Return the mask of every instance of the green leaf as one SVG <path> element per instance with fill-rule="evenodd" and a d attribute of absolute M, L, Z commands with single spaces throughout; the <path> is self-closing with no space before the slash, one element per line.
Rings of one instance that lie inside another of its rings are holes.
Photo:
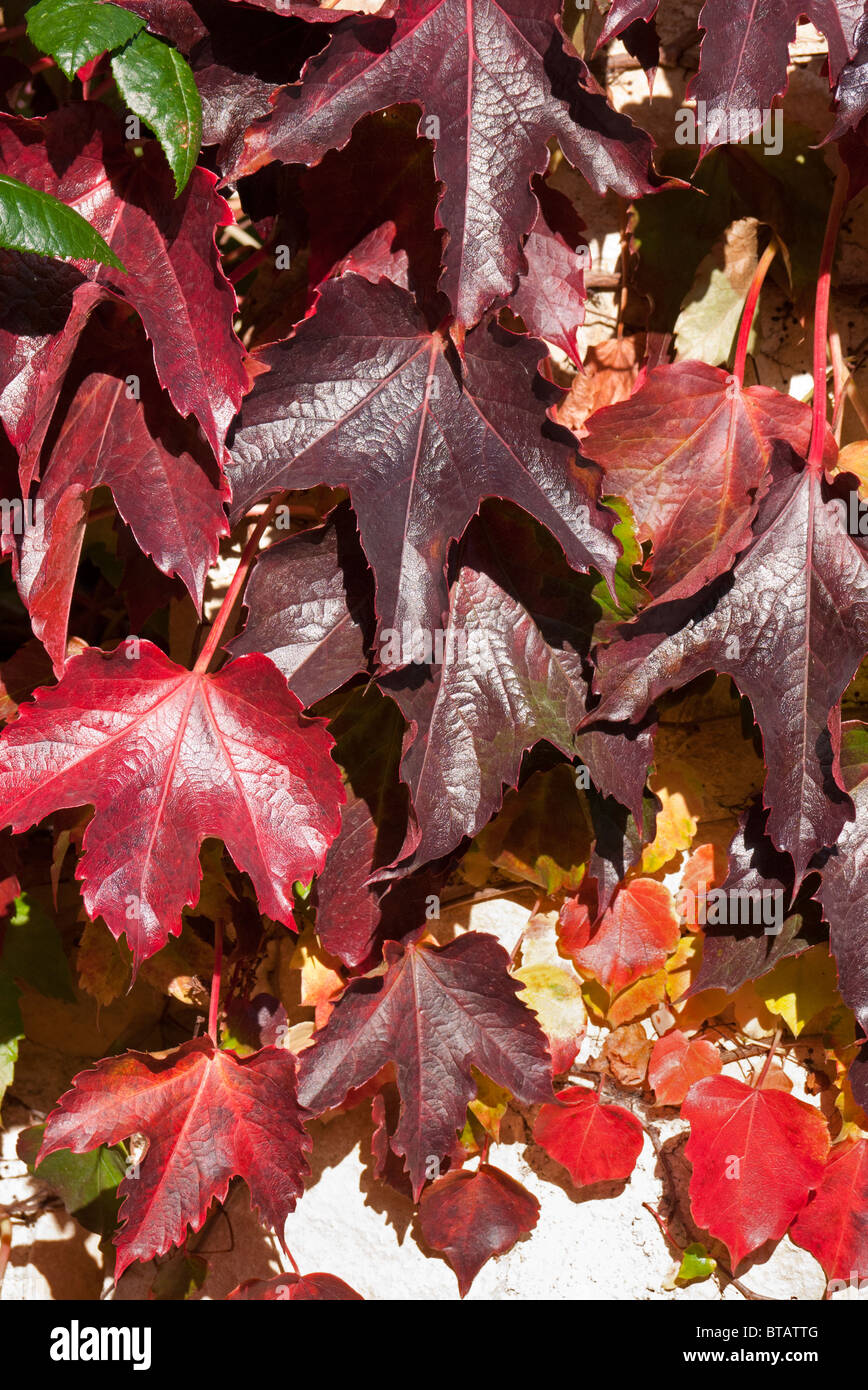
<path fill-rule="evenodd" d="M 605 506 L 616 513 L 619 519 L 613 529 L 614 536 L 622 548 L 622 554 L 616 563 L 615 574 L 615 590 L 618 604 L 613 602 L 606 582 L 601 579 L 595 585 L 592 591 L 592 597 L 601 610 L 601 620 L 624 621 L 638 614 L 650 598 L 648 591 L 634 572 L 634 568 L 643 564 L 643 550 L 637 539 L 635 523 L 629 503 L 625 499 L 614 496 L 607 496 L 602 499 Z"/>
<path fill-rule="evenodd" d="M 156 135 L 165 153 L 173 173 L 177 196 L 182 192 L 195 166 L 201 143 L 202 117 L 200 97 L 191 70 L 185 60 L 175 49 L 146 33 L 140 33 L 110 60 L 117 85 L 130 110 L 140 117 Z"/>
<path fill-rule="evenodd" d="M 144 28 L 144 21 L 138 16 L 112 4 L 102 4 L 95 0 L 42 0 L 27 12 L 27 29 L 29 37 L 36 46 L 53 56 L 70 81 L 81 66 L 99 54 L 119 48 Z"/>
<path fill-rule="evenodd" d="M 19 991 L 10 976 L 4 971 L 0 969 L 0 1102 L 12 1081 L 18 1056 L 18 1043 L 24 1037 L 23 1026 L 19 1005 Z"/>
<path fill-rule="evenodd" d="M 15 910 L 7 924 L 2 949 L 2 966 L 10 976 L 23 981 L 38 992 L 49 997 L 75 1002 L 76 998 L 60 934 L 46 911 L 29 895 L 23 894 L 15 900 Z"/>
<path fill-rule="evenodd" d="M 105 1237 L 116 1228 L 118 1217 L 118 1201 L 116 1189 L 128 1170 L 122 1151 L 117 1147 L 101 1146 L 87 1153 L 75 1154 L 68 1150 L 60 1150 L 48 1156 L 37 1168 L 35 1160 L 42 1143 L 44 1124 L 24 1129 L 18 1138 L 17 1156 L 27 1164 L 29 1171 L 55 1191 L 68 1211 L 87 1229 Z"/>
<path fill-rule="evenodd" d="M 710 1257 L 704 1245 L 698 1242 L 690 1245 L 685 1249 L 677 1277 L 678 1282 L 687 1282 L 695 1280 L 703 1280 L 710 1277 L 716 1267 L 716 1261 Z"/>
<path fill-rule="evenodd" d="M 62 260 L 73 259 L 95 261 L 125 271 L 123 264 L 93 227 L 73 209 L 51 195 L 37 190 L 7 175 L 0 175 L 0 246 L 22 252 L 32 252 Z"/>

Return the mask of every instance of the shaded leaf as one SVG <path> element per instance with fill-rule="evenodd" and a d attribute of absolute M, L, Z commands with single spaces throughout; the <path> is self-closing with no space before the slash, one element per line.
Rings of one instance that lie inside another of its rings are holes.
<path fill-rule="evenodd" d="M 771 809 L 767 830 L 776 846 L 792 855 L 798 887 L 815 852 L 835 842 L 854 813 L 836 770 L 841 725 L 838 702 L 868 646 L 868 551 L 864 538 L 847 534 L 840 521 L 846 497 L 827 487 L 820 468 L 803 466 L 794 455 L 774 469 L 772 485 L 759 507 L 750 544 L 740 555 L 732 573 L 690 599 L 653 606 L 626 630 L 624 638 L 600 652 L 601 704 L 587 720 L 641 719 L 659 694 L 681 687 L 708 669 L 731 675 L 741 692 L 749 698 L 763 736 L 766 765 L 765 802 Z"/>
<path fill-rule="evenodd" d="M 249 382 L 242 347 L 231 326 L 236 297 L 221 271 L 213 238 L 217 228 L 233 220 L 227 204 L 215 193 L 215 177 L 203 170 L 194 173 L 181 199 L 172 200 L 169 173 L 156 147 L 148 141 L 139 158 L 130 151 L 118 122 L 100 102 L 66 106 L 35 122 L 7 116 L 0 117 L 0 156 L 5 172 L 70 204 L 86 205 L 93 228 L 102 234 L 126 268 L 124 276 L 105 268 L 36 262 L 13 253 L 0 253 L 0 296 L 5 326 L 0 335 L 4 353 L 0 370 L 0 411 L 12 442 L 22 453 L 22 485 L 28 488 L 65 370 L 82 328 L 97 302 L 107 297 L 124 300 L 138 312 L 152 345 L 158 377 L 181 415 L 195 414 L 218 458 L 222 456 L 224 437 Z"/>
<path fill-rule="evenodd" d="M 408 293 L 384 280 L 374 285 L 356 274 L 324 284 L 316 313 L 299 325 L 290 341 L 256 352 L 256 363 L 264 369 L 243 409 L 234 438 L 231 475 L 236 515 L 272 492 L 321 484 L 349 487 L 363 547 L 375 575 L 380 631 L 432 634 L 439 629 L 446 600 L 444 569 L 449 538 L 459 538 L 485 496 L 506 497 L 537 517 L 557 537 L 570 563 L 582 571 L 594 566 L 611 579 L 617 552 L 610 515 L 598 509 L 591 486 L 573 469 L 566 436 L 546 419 L 545 404 L 558 393 L 536 374 L 542 345 L 506 332 L 490 320 L 467 338 L 461 374 L 442 335 L 430 332 Z"/>
<path fill-rule="evenodd" d="M 509 1250 L 520 1236 L 529 1232 L 537 1225 L 540 1203 L 519 1183 L 507 1174 L 487 1163 L 481 1163 L 475 1171 L 459 1170 L 448 1173 L 425 1189 L 419 1205 L 419 1223 L 426 1242 L 435 1249 L 443 1252 L 457 1276 L 461 1298 L 465 1296 L 479 1271 L 488 1260 Z"/>
<path fill-rule="evenodd" d="M 509 296 L 520 264 L 519 239 L 531 228 L 537 207 L 529 186 L 532 174 L 543 172 L 548 162 L 546 143 L 552 136 L 598 194 L 609 186 L 628 197 L 649 191 L 650 140 L 624 116 L 616 115 L 564 36 L 552 0 L 406 0 L 393 20 L 376 16 L 349 20 L 338 29 L 324 53 L 309 61 L 300 84 L 281 89 L 270 113 L 252 126 L 231 176 L 251 173 L 270 160 L 311 164 L 348 141 L 355 123 L 368 112 L 410 100 L 423 107 L 422 131 L 435 139 L 435 171 L 446 188 L 437 212 L 449 235 L 442 287 L 451 298 L 460 326 L 472 326 L 496 296 Z M 499 117 L 505 102 L 511 112 L 508 124 Z"/>
<path fill-rule="evenodd" d="M 531 1010 L 517 996 L 518 988 L 507 972 L 508 956 L 494 939 L 483 933 L 471 932 L 442 947 L 385 945 L 386 974 L 351 981 L 326 1024 L 300 1058 L 300 1098 L 315 1115 L 335 1106 L 391 1062 L 395 1064 L 402 1106 L 400 1122 L 392 1142 L 395 1152 L 404 1155 L 417 1200 L 426 1179 L 428 1165 L 449 1155 L 475 1089 L 470 1062 L 527 1105 L 551 1096 L 551 1063 L 543 1034 Z"/>

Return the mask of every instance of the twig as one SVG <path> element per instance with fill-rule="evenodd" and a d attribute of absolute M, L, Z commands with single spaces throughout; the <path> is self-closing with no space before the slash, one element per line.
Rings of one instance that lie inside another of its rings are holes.
<path fill-rule="evenodd" d="M 843 164 L 838 173 L 828 215 L 818 275 L 814 329 L 813 358 L 814 395 L 812 409 L 812 430 L 807 462 L 809 466 L 818 466 L 822 461 L 825 441 L 827 406 L 826 375 L 826 358 L 831 277 L 831 272 L 841 219 L 846 204 L 849 185 L 849 171 Z"/>

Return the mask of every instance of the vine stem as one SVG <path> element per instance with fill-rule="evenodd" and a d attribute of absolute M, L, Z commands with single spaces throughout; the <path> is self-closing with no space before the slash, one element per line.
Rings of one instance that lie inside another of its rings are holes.
<path fill-rule="evenodd" d="M 772 238 L 759 260 L 746 296 L 740 325 L 733 367 L 733 374 L 741 387 L 743 382 L 747 351 L 750 334 L 760 293 L 768 271 L 777 251 L 776 239 Z"/>
<path fill-rule="evenodd" d="M 11 1254 L 12 1242 L 12 1223 L 10 1218 L 5 1214 L 0 1217 L 0 1286 L 1 1288 Z"/>
<path fill-rule="evenodd" d="M 239 264 L 226 273 L 229 280 L 234 286 L 260 265 L 267 257 L 270 251 L 270 247 L 266 245 L 259 248 L 248 256 Z"/>
<path fill-rule="evenodd" d="M 274 500 L 259 519 L 244 549 L 235 573 L 223 599 L 206 640 L 193 669 L 196 674 L 204 674 L 219 645 L 225 628 L 237 598 L 244 585 L 249 571 L 259 547 L 262 536 L 273 518 L 278 502 Z"/>
<path fill-rule="evenodd" d="M 218 1042 L 217 1030 L 222 969 L 223 943 L 223 922 L 218 918 L 215 923 L 215 954 L 209 1005 L 208 1033 L 216 1048 Z"/>
<path fill-rule="evenodd" d="M 761 1090 L 771 1066 L 776 1051 L 781 1039 L 783 1029 L 779 1026 L 776 1030 L 767 1054 L 764 1064 L 755 1084 L 755 1089 Z"/>
<path fill-rule="evenodd" d="M 826 380 L 826 358 L 832 264 L 842 216 L 847 200 L 849 184 L 849 172 L 843 164 L 838 173 L 829 210 L 820 261 L 816 298 L 813 346 L 813 382 L 812 430 L 807 464 L 816 467 L 822 462 L 826 425 L 827 403 Z"/>
<path fill-rule="evenodd" d="M 108 76 L 93 90 L 90 93 L 90 100 L 98 100 L 115 85 L 113 76 Z"/>

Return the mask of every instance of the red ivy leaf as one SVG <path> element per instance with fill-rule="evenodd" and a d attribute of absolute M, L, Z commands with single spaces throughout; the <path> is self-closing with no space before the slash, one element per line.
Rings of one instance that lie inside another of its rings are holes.
<path fill-rule="evenodd" d="M 519 986 L 508 974 L 509 957 L 492 936 L 472 931 L 443 947 L 385 945 L 386 975 L 352 980 L 325 1025 L 301 1056 L 299 1094 L 305 1107 L 317 1115 L 342 1103 L 349 1092 L 363 1085 L 390 1061 L 395 1064 L 402 1105 L 401 1118 L 393 1140 L 394 1151 L 405 1156 L 416 1200 L 426 1180 L 428 1165 L 451 1153 L 468 1104 L 477 1092 L 470 1063 L 527 1105 L 551 1097 L 551 1061 L 543 1033 L 532 1011 L 517 997 Z"/>
<path fill-rule="evenodd" d="M 809 1251 L 821 1264 L 828 1280 L 840 1280 L 849 1283 L 853 1275 L 858 1279 L 868 1278 L 868 1140 L 841 1143 L 833 1148 L 818 1188 L 808 1203 L 799 1213 L 790 1231 L 790 1237 L 796 1244 Z"/>
<path fill-rule="evenodd" d="M 368 666 L 366 649 L 374 634 L 372 578 L 360 546 L 353 513 L 346 503 L 332 511 L 325 525 L 295 534 L 260 553 L 244 594 L 249 619 L 241 634 L 228 646 L 234 655 L 259 652 L 268 655 L 307 709 Z"/>
<path fill-rule="evenodd" d="M 5 820 L 17 833 L 58 808 L 93 804 L 97 811 L 85 834 L 78 871 L 89 916 L 102 916 L 116 938 L 125 932 L 138 966 L 181 930 L 181 909 L 198 900 L 199 846 L 206 835 L 222 838 L 239 868 L 250 874 L 263 912 L 290 926 L 293 921 L 292 882 L 308 879 L 322 867 L 329 844 L 338 831 L 344 795 L 337 768 L 328 755 L 333 741 L 322 727 L 301 717 L 301 706 L 271 662 L 261 654 L 242 657 L 210 676 L 181 669 L 150 643 L 129 639 L 110 656 L 94 648 L 71 660 L 59 685 L 39 690 L 0 737 L 0 796 Z"/>
<path fill-rule="evenodd" d="M 487 508 L 484 517 L 474 520 L 462 545 L 460 569 L 452 588 L 449 621 L 444 635 L 442 661 L 424 675 L 417 670 L 382 679 L 383 688 L 393 695 L 411 726 L 400 774 L 410 788 L 416 821 L 401 852 L 420 864 L 453 850 L 464 835 L 475 835 L 502 804 L 504 786 L 516 786 L 524 753 L 543 739 L 570 757 L 580 754 L 597 786 L 640 813 L 651 735 L 647 730 L 632 739 L 606 730 L 576 741 L 574 731 L 586 702 L 585 658 L 595 615 L 600 611 L 590 599 L 590 583 L 568 569 L 558 546 L 523 516 Z"/>
<path fill-rule="evenodd" d="M 520 1236 L 529 1232 L 537 1225 L 540 1203 L 521 1184 L 504 1172 L 486 1163 L 481 1163 L 476 1171 L 460 1170 L 448 1173 L 425 1189 L 419 1205 L 419 1222 L 424 1240 L 436 1250 L 443 1252 L 457 1276 L 461 1298 L 465 1296 L 479 1271 L 488 1260 L 509 1250 Z"/>
<path fill-rule="evenodd" d="M 868 647 L 868 541 L 848 534 L 841 523 L 848 496 L 846 480 L 839 479 L 831 491 L 820 468 L 811 468 L 791 454 L 773 463 L 771 487 L 759 507 L 751 540 L 731 572 L 692 598 L 653 606 L 625 631 L 624 638 L 599 652 L 599 682 L 603 700 L 585 722 L 640 719 L 660 693 L 680 688 L 707 670 L 730 675 L 750 702 L 763 735 L 766 766 L 765 802 L 771 809 L 767 830 L 775 845 L 793 856 L 797 888 L 815 851 L 834 844 L 854 812 L 837 770 L 840 735 L 839 701 Z"/>
<path fill-rule="evenodd" d="M 600 48 L 622 33 L 624 29 L 637 22 L 649 23 L 654 16 L 660 0 L 614 0 L 606 16 L 604 26 L 596 47 Z"/>
<path fill-rule="evenodd" d="M 141 347 L 119 331 L 98 341 L 101 355 L 94 351 L 68 373 L 64 389 L 65 410 L 36 497 L 35 524 L 25 530 L 21 543 L 18 588 L 30 614 L 32 627 L 52 658 L 56 674 L 62 674 L 66 651 L 68 617 L 86 521 L 88 493 L 102 484 L 110 488 L 119 511 L 140 546 L 166 574 L 179 574 L 200 610 L 205 577 L 217 554 L 219 538 L 229 532 L 223 505 L 230 495 L 193 423 L 181 420 L 157 385 L 152 367 Z M 132 374 L 138 385 L 131 391 L 127 378 Z M 107 371 L 106 364 L 120 361 L 120 366 Z"/>
<path fill-rule="evenodd" d="M 578 367 L 582 364 L 576 332 L 584 322 L 586 297 L 583 262 L 578 253 L 578 247 L 588 250 L 582 234 L 585 227 L 568 198 L 548 186 L 540 177 L 534 177 L 533 188 L 540 204 L 539 212 L 524 247 L 528 271 L 520 276 L 517 289 L 510 302 L 510 307 L 521 317 L 530 333 L 562 349 Z"/>
<path fill-rule="evenodd" d="M 868 110 L 868 22 L 864 16 L 859 21 L 855 34 L 856 52 L 841 73 L 835 95 L 838 106 L 836 123 L 824 141 L 836 140 L 858 125 Z M 850 197 L 855 197 L 857 191 L 855 179 L 850 189 Z"/>
<path fill-rule="evenodd" d="M 817 893 L 830 926 L 830 946 L 836 962 L 840 992 L 847 1005 L 852 1009 L 863 1034 L 868 1035 L 868 730 L 864 725 L 853 722 L 843 726 L 840 762 L 843 781 L 853 800 L 856 814 L 854 820 L 845 825 L 832 852 L 824 862 L 820 886 Z M 868 1092 L 860 1088 L 857 1100 L 864 1107 L 868 1100 Z"/>
<path fill-rule="evenodd" d="M 657 1103 L 661 1105 L 681 1105 L 691 1086 L 701 1078 L 719 1074 L 723 1065 L 717 1045 L 703 1039 L 691 1039 L 677 1029 L 656 1040 L 648 1063 L 648 1079 L 654 1091 Z"/>
<path fill-rule="evenodd" d="M 557 1162 L 567 1169 L 575 1185 L 581 1187 L 601 1182 L 622 1181 L 631 1176 L 643 1146 L 644 1138 L 641 1124 L 631 1112 L 620 1106 L 601 1103 L 596 1093 L 581 1087 L 572 1087 L 557 1094 L 558 1104 L 546 1104 L 541 1107 L 533 1129 L 534 1140 Z"/>
<path fill-rule="evenodd" d="M 81 1154 L 101 1144 L 114 1144 L 135 1134 L 144 1134 L 150 1143 L 136 1174 L 130 1174 L 120 1183 L 122 1225 L 114 1240 L 117 1247 L 116 1280 L 134 1260 L 148 1260 L 185 1240 L 186 1229 L 200 1230 L 212 1199 L 224 1200 L 232 1176 L 245 1178 L 254 1206 L 279 1235 L 302 1190 L 311 1144 L 296 1097 L 296 1062 L 286 1049 L 266 1048 L 243 1059 L 219 1049 L 207 1038 L 192 1039 L 162 1060 L 137 1051 L 106 1059 L 77 1076 L 48 1119 L 37 1163 L 60 1148 Z"/>
<path fill-rule="evenodd" d="M 864 10 L 864 0 L 775 0 L 774 4 L 757 4 L 755 0 L 705 0 L 698 22 L 705 31 L 700 51 L 700 69 L 689 85 L 687 96 L 706 103 L 708 126 L 702 150 L 737 140 L 758 129 L 774 98 L 786 90 L 790 43 L 795 37 L 797 21 L 805 14 L 827 38 L 829 51 L 829 74 L 832 84 L 856 50 L 855 30 Z M 730 133 L 729 117 L 739 117 L 743 125 L 739 134 Z M 724 120 L 719 130 L 711 128 L 712 113 L 722 113 Z"/>
<path fill-rule="evenodd" d="M 222 458 L 225 435 L 248 385 L 243 348 L 232 328 L 236 296 L 220 268 L 214 237 L 217 228 L 234 221 L 226 203 L 216 192 L 214 175 L 196 168 L 182 195 L 175 200 L 171 174 L 161 152 L 149 141 L 138 158 L 128 149 L 119 124 L 99 102 L 67 106 L 39 120 L 0 116 L 0 158 L 4 172 L 75 207 L 86 207 L 88 219 L 125 265 L 127 273 L 93 263 L 67 264 L 6 251 L 0 252 L 0 300 L 8 326 L 1 333 L 0 412 L 12 442 L 22 451 L 22 486 L 28 487 L 65 369 L 87 316 L 101 298 L 125 300 L 138 312 L 152 345 L 158 377 L 181 415 L 195 414 L 218 459 Z"/>
<path fill-rule="evenodd" d="M 248 1301 L 363 1301 L 363 1297 L 337 1276 L 328 1273 L 316 1272 L 302 1276 L 292 1273 L 284 1273 L 269 1279 L 252 1279 L 244 1282 L 227 1295 L 227 1300 Z"/>
<path fill-rule="evenodd" d="M 662 968 L 668 954 L 676 947 L 680 934 L 680 927 L 671 893 L 664 885 L 652 879 L 637 878 L 621 888 L 590 941 L 571 952 L 574 963 L 581 972 L 592 975 L 611 994 L 619 992 L 638 979 Z"/>
<path fill-rule="evenodd" d="M 600 509 L 572 464 L 569 436 L 546 419 L 542 402 L 559 394 L 536 373 L 543 345 L 506 332 L 490 321 L 467 337 L 463 380 L 459 379 L 450 347 L 440 334 L 429 331 L 410 294 L 384 280 L 375 285 L 354 274 L 325 283 L 316 313 L 299 325 L 292 338 L 254 355 L 266 368 L 245 404 L 234 439 L 231 478 L 237 514 L 272 492 L 325 484 L 349 487 L 364 549 L 375 575 L 377 609 L 383 629 L 438 630 L 447 598 L 444 568 L 450 538 L 459 538 L 485 496 L 506 497 L 531 513 L 553 532 L 576 569 L 594 567 L 611 577 L 618 550 L 611 533 L 613 517 Z"/>
<path fill-rule="evenodd" d="M 562 32 L 556 0 L 404 0 L 394 20 L 373 16 L 349 21 L 338 29 L 325 51 L 307 63 L 300 84 L 279 90 L 270 113 L 254 124 L 246 136 L 244 154 L 229 173 L 233 180 L 275 159 L 288 163 L 316 163 L 328 150 L 345 146 L 355 124 L 364 114 L 404 102 L 420 103 L 425 113 L 421 129 L 435 140 L 435 169 L 445 188 L 438 214 L 448 233 L 442 289 L 450 296 L 460 326 L 472 326 L 496 297 L 510 295 L 520 264 L 519 240 L 530 230 L 537 212 L 529 181 L 548 166 L 547 140 L 556 137 L 564 153 L 600 194 L 609 186 L 625 196 L 637 196 L 653 188 L 647 172 L 652 142 L 625 117 L 614 112 Z"/>
<path fill-rule="evenodd" d="M 811 431 L 811 409 L 804 403 L 766 387 L 741 388 L 724 370 L 700 362 L 686 361 L 654 368 L 630 398 L 597 411 L 586 421 L 582 453 L 605 469 L 605 490 L 629 501 L 640 539 L 652 540 L 650 592 L 669 600 L 690 595 L 728 569 L 749 538 L 757 490 L 770 460 L 775 441 L 787 441 L 798 453 L 807 454 Z M 834 462 L 834 441 L 828 436 L 831 455 L 826 462 Z"/>
<path fill-rule="evenodd" d="M 829 1130 L 820 1112 L 783 1091 L 754 1089 L 735 1079 L 724 1075 L 702 1079 L 692 1086 L 681 1109 L 692 1130 L 684 1152 L 694 1168 L 689 1189 L 692 1213 L 697 1223 L 726 1244 L 735 1270 L 744 1258 L 770 1239 L 779 1240 L 822 1179 L 829 1146 Z"/>

